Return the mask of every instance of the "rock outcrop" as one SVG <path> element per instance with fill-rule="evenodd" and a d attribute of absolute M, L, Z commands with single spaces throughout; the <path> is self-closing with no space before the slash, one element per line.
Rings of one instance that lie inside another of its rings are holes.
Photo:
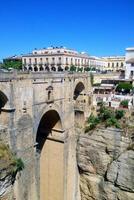
<path fill-rule="evenodd" d="M 17 166 L 16 161 L 17 161 L 15 157 L 12 153 L 8 145 L 3 143 L 4 142 L 0 141 L 0 200 L 12 200 L 13 198 L 13 183 L 15 182 L 15 178 L 17 173 L 16 169 Z"/>
<path fill-rule="evenodd" d="M 123 136 L 122 131 L 118 129 L 110 128 L 105 129 L 97 129 L 93 131 L 91 135 L 83 134 L 79 136 L 77 150 L 77 155 L 78 165 L 80 176 L 80 184 L 81 200 L 134 200 L 134 153 L 133 149 L 129 148 L 131 143 L 130 139 Z"/>

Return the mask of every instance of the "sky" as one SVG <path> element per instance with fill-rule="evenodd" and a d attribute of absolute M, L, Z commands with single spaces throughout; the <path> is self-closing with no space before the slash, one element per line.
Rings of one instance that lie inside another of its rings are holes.
<path fill-rule="evenodd" d="M 16 55 L 25 54 L 31 52 L 35 48 L 42 48 L 50 46 L 63 46 L 80 51 L 84 51 L 89 53 L 89 55 L 103 56 L 116 55 L 125 55 L 125 48 L 134 46 L 134 0 L 56 0 L 1 0 L 0 5 L 0 60 L 6 57 Z"/>

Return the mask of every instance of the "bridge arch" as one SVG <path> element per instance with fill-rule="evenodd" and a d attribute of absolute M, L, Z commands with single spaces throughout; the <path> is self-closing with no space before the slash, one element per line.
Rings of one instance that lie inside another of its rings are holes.
<path fill-rule="evenodd" d="M 75 101 L 78 97 L 79 97 L 79 94 L 80 96 L 83 91 L 84 93 L 85 88 L 84 84 L 82 82 L 78 82 L 75 86 L 74 92 L 73 96 L 74 95 L 73 97 Z"/>
<path fill-rule="evenodd" d="M 48 136 L 53 136 L 53 132 L 56 131 L 57 131 L 57 132 L 62 130 L 62 124 L 60 116 L 56 110 L 48 110 L 42 117 L 39 124 L 36 137 L 37 146 L 37 150 L 41 151 L 46 140 Z"/>
<path fill-rule="evenodd" d="M 64 157 L 63 159 L 64 151 L 64 143 L 59 140 L 61 134 L 62 136 L 62 128 L 63 130 L 62 121 L 60 115 L 56 110 L 53 109 L 47 110 L 41 119 L 38 127 L 36 139 L 37 145 L 37 151 L 40 155 L 39 167 L 40 177 L 40 200 L 54 200 L 52 199 L 59 200 L 63 200 L 64 196 L 64 187 L 63 189 L 64 181 Z"/>
<path fill-rule="evenodd" d="M 84 108 L 86 100 L 85 99 L 85 86 L 83 82 L 78 82 L 75 86 L 73 97 L 74 101 L 74 112 L 75 126 L 78 127 L 83 127 L 85 119 L 84 110 L 85 112 Z"/>
<path fill-rule="evenodd" d="M 8 100 L 7 96 L 0 90 L 0 109 L 4 107 Z"/>

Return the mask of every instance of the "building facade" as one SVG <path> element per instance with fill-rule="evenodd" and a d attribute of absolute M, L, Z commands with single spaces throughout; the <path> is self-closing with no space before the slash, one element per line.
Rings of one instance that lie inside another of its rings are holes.
<path fill-rule="evenodd" d="M 64 47 L 48 47 L 47 49 L 35 50 L 31 53 L 33 54 L 24 55 L 22 58 L 23 68 L 24 70 L 39 71 L 64 71 L 69 69 L 71 65 L 72 66 L 75 66 L 76 68 L 81 67 L 84 69 L 84 68 L 89 66 L 89 54 L 88 56 L 85 52 L 79 53 L 78 52 L 73 50 L 67 49 Z"/>
<path fill-rule="evenodd" d="M 127 48 L 126 51 L 126 56 L 125 60 L 126 64 L 125 69 L 125 79 L 134 79 L 134 47 L 130 48 Z"/>
<path fill-rule="evenodd" d="M 50 47 L 42 49 L 32 51 L 32 53 L 30 54 L 24 55 L 22 56 L 23 70 L 38 71 L 66 71 L 70 70 L 71 65 L 76 67 L 76 71 L 85 71 L 86 68 L 90 68 L 90 70 L 94 70 L 103 71 L 107 70 L 112 71 L 118 71 L 123 69 L 124 68 L 125 58 L 124 56 L 108 57 L 102 57 L 90 56 L 84 52 L 79 53 L 78 51 L 73 50 L 60 46 L 62 47 Z"/>
<path fill-rule="evenodd" d="M 126 69 L 125 68 L 125 56 L 111 56 L 107 57 L 103 57 L 102 59 L 104 59 L 106 64 L 106 68 L 105 69 L 109 71 L 118 71 Z"/>

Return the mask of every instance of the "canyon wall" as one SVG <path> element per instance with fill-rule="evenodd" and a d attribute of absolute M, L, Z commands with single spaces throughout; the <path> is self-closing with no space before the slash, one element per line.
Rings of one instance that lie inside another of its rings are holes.
<path fill-rule="evenodd" d="M 80 134 L 79 136 L 77 148 L 77 159 L 80 177 L 80 186 L 81 200 L 134 200 L 134 146 L 130 138 L 124 136 L 123 131 L 118 129 L 110 128 L 104 129 L 106 128 L 99 128 L 88 134 Z"/>

